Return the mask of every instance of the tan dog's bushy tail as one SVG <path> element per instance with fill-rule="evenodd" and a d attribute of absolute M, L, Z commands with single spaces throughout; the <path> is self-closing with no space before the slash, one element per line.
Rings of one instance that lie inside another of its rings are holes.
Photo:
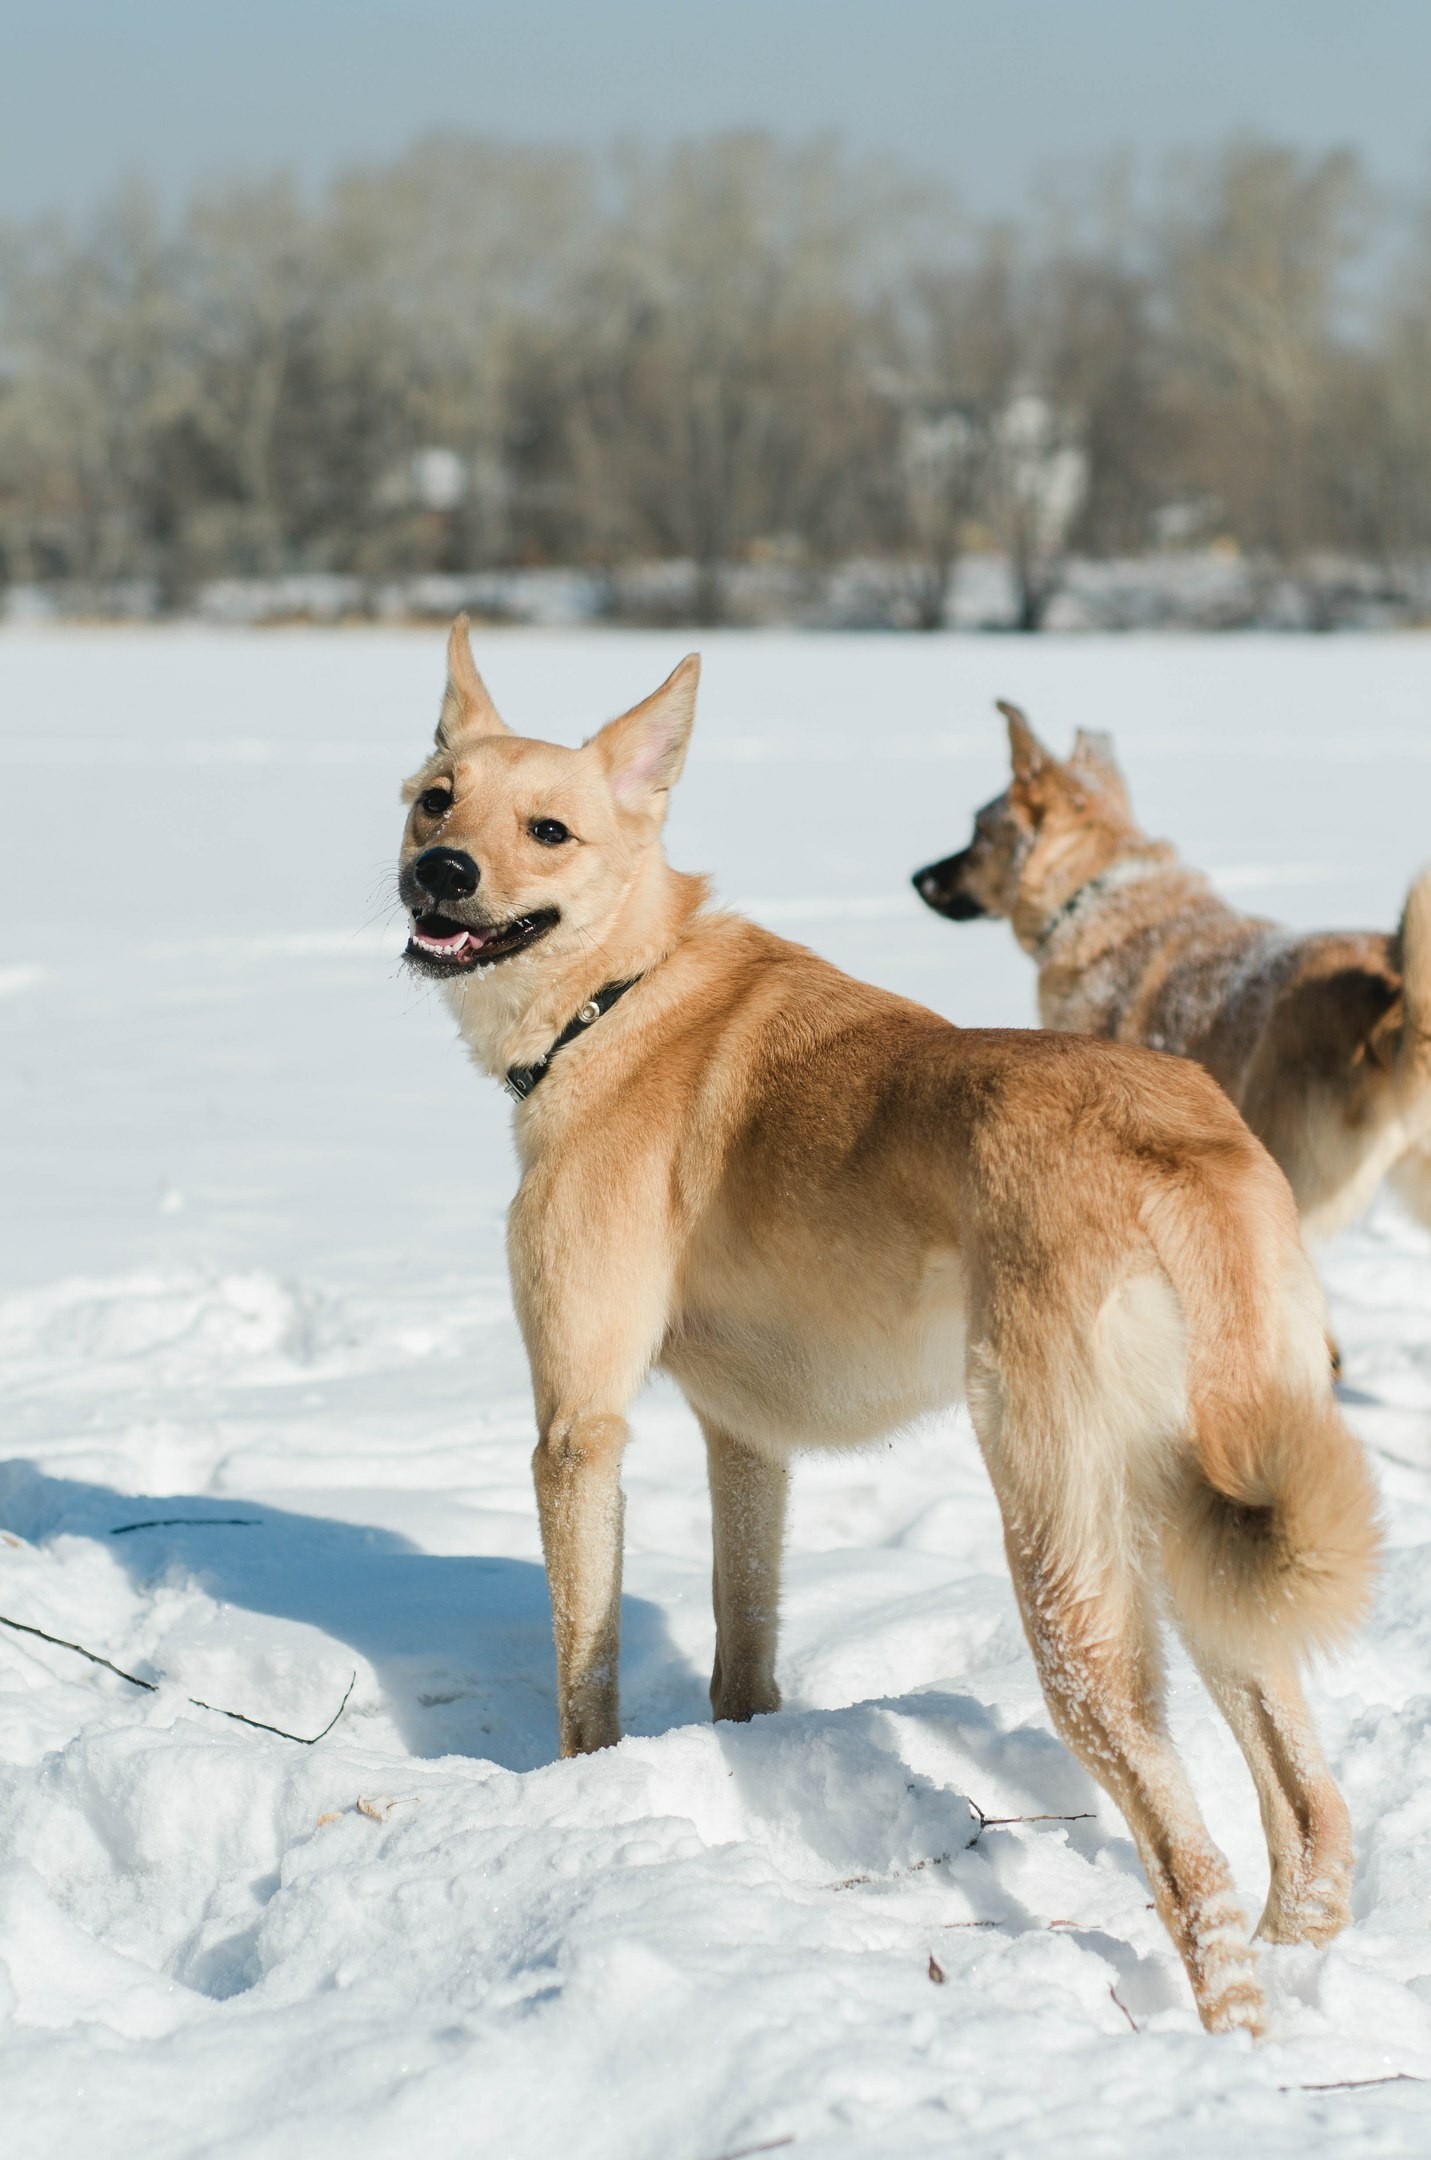
<path fill-rule="evenodd" d="M 1408 891 L 1396 939 L 1396 950 L 1403 981 L 1404 1018 L 1398 1060 L 1431 1071 L 1431 866 L 1423 871 Z"/>
<path fill-rule="evenodd" d="M 1183 1304 L 1193 1445 L 1163 1530 L 1163 1567 L 1178 1616 L 1194 1643 L 1235 1667 L 1251 1670 L 1265 1662 L 1292 1665 L 1309 1652 L 1333 1648 L 1355 1628 L 1369 1609 L 1381 1539 L 1376 1491 L 1361 1449 L 1341 1417 L 1331 1389 L 1321 1293 L 1286 1209 L 1287 1224 L 1248 1239 L 1245 1225 L 1226 1218 L 1179 1223 L 1179 1235 L 1155 1239 Z"/>
<path fill-rule="evenodd" d="M 1197 1463 L 1164 1543 L 1168 1586 L 1180 1618 L 1196 1642 L 1219 1651 L 1231 1664 L 1294 1663 L 1308 1652 L 1336 1647 L 1359 1624 L 1369 1607 L 1380 1540 L 1375 1492 L 1364 1460 L 1328 1392 L 1319 1402 L 1300 1390 L 1275 1389 L 1233 1422 L 1197 1420 Z"/>

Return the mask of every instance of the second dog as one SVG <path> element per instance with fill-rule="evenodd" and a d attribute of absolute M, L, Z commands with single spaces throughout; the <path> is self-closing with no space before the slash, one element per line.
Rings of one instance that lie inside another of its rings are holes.
<path fill-rule="evenodd" d="M 1038 1013 L 1047 1027 L 1161 1049 L 1193 1059 L 1210 1071 L 1275 1158 L 1292 1186 L 1307 1235 L 1326 1236 L 1362 1211 L 1385 1179 L 1423 1222 L 1431 1223 L 1431 869 L 1412 886 L 1398 931 L 1298 934 L 1236 912 L 1217 896 L 1207 878 L 1138 827 L 1108 737 L 1079 732 L 1071 759 L 1060 761 L 1043 747 L 1016 706 L 1001 704 L 1008 726 L 1013 778 L 1007 791 L 980 811 L 967 848 L 914 874 L 915 888 L 931 908 L 953 919 L 1004 916 L 1038 967 Z"/>

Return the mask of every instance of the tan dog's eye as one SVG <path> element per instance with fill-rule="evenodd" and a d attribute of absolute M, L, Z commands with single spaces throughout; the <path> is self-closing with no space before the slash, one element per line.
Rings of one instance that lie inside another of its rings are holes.
<path fill-rule="evenodd" d="M 451 791 L 443 787 L 434 787 L 426 790 L 419 798 L 419 806 L 426 816 L 437 818 L 445 815 L 451 805 L 452 799 Z"/>
<path fill-rule="evenodd" d="M 558 820 L 545 818 L 531 820 L 528 829 L 532 837 L 544 846 L 555 847 L 572 838 L 568 828 Z"/>

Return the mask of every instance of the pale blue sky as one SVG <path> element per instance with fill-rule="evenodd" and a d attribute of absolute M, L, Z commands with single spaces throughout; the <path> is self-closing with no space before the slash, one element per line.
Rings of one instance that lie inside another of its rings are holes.
<path fill-rule="evenodd" d="M 454 126 L 517 138 L 598 142 L 633 132 L 653 140 L 747 122 L 799 136 L 836 128 L 854 148 L 891 152 L 954 181 L 976 211 L 1013 206 L 1039 166 L 1126 145 L 1154 164 L 1166 151 L 1248 128 L 1312 147 L 1352 144 L 1391 189 L 1431 183 L 1431 0 L 723 0 L 716 6 L 681 0 L 313 0 L 4 0 L 0 7 L 0 218 L 86 204 L 122 172 L 145 172 L 169 195 L 199 177 L 288 166 L 315 181 L 348 162 L 391 154 L 428 128 Z"/>

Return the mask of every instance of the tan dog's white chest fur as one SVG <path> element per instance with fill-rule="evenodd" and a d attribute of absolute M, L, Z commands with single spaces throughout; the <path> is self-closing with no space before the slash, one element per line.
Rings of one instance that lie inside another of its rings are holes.
<path fill-rule="evenodd" d="M 530 1359 L 539 1439 L 533 1464 L 553 1608 L 561 1750 L 573 1754 L 617 1741 L 622 1519 L 620 1469 L 631 1399 L 657 1365 L 682 1385 L 705 1435 L 712 1498 L 716 1716 L 773 1712 L 781 1546 L 790 1455 L 801 1447 L 858 1445 L 967 1395 L 1002 1511 L 1015 1588 L 1054 1724 L 1123 1810 L 1208 2026 L 1260 2026 L 1261 1993 L 1226 1864 L 1206 1834 L 1162 1717 L 1157 1611 L 1160 1581 L 1257 1780 L 1273 1865 L 1264 1934 L 1322 1940 L 1344 1923 L 1350 1850 L 1345 1810 L 1322 1762 L 1295 1676 L 1299 1653 L 1353 1623 L 1366 1597 L 1377 1539 L 1371 1484 L 1332 1401 L 1315 1319 L 1319 1307 L 1285 1182 L 1207 1075 L 1180 1061 L 1062 1036 L 959 1029 L 707 904 L 703 884 L 666 867 L 659 832 L 694 714 L 695 663 L 576 752 L 509 737 L 476 674 L 459 624 L 436 753 L 413 784 L 399 880 L 415 916 L 415 964 L 462 969 L 448 987 L 465 1039 L 486 1072 L 535 1064 L 603 987 L 635 983 L 559 1051 L 515 1116 L 522 1178 L 508 1224 L 513 1292 Z"/>

